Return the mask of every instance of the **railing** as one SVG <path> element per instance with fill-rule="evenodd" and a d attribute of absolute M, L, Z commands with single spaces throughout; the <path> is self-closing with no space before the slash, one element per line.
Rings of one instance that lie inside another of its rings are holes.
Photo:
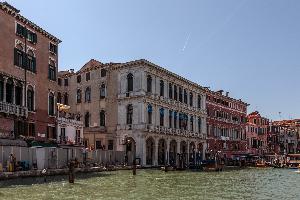
<path fill-rule="evenodd" d="M 76 140 L 73 140 L 67 136 L 59 136 L 59 143 L 62 144 L 69 144 L 82 145 L 83 143 L 83 138 L 79 137 L 75 138 L 75 135 L 74 138 Z"/>
<path fill-rule="evenodd" d="M 83 122 L 82 121 L 78 121 L 73 119 L 63 118 L 64 117 L 59 117 L 58 119 L 58 123 L 61 124 L 70 124 L 78 126 L 83 126 Z"/>
<path fill-rule="evenodd" d="M 26 107 L 20 106 L 13 104 L 12 104 L 5 102 L 0 102 L 0 112 L 3 112 L 4 113 L 18 116 L 27 117 L 28 113 L 28 111 Z"/>

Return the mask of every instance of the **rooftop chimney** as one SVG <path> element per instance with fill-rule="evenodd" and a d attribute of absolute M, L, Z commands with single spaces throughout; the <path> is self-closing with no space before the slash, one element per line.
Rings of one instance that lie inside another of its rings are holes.
<path fill-rule="evenodd" d="M 73 73 L 74 73 L 74 69 L 70 69 L 70 72 Z"/>
<path fill-rule="evenodd" d="M 229 92 L 226 92 L 226 97 L 230 96 L 229 95 Z"/>

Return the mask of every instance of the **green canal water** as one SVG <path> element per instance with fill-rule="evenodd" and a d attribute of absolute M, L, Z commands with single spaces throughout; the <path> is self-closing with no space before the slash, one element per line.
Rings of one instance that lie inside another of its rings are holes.
<path fill-rule="evenodd" d="M 150 200 L 157 199 L 172 200 L 179 199 L 198 200 L 205 199 L 212 200 L 241 199 L 250 200 L 274 199 L 283 200 L 300 200 L 300 175 L 293 170 L 283 169 L 246 169 L 221 172 L 192 172 L 188 171 L 174 172 L 165 172 L 158 170 L 138 170 L 136 176 L 132 176 L 131 171 L 120 171 L 77 175 L 76 184 L 69 184 L 66 176 L 60 176 L 48 178 L 46 184 L 42 178 L 34 179 L 30 178 L 15 180 L 4 181 L 0 182 L 0 199 L 45 200 L 79 199 L 84 200 L 88 199 L 93 200 L 109 200 L 132 199 Z"/>

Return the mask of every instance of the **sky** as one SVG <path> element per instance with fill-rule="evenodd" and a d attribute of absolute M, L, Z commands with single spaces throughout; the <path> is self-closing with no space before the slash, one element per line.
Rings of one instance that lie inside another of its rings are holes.
<path fill-rule="evenodd" d="M 274 120 L 300 118 L 300 22 L 300 0 L 294 0 L 162 0 L 80 0 L 53 0 L 49 1 L 35 0 L 6 0 L 11 4 L 21 10 L 21 14 L 62 40 L 59 49 L 59 70 L 73 69 L 78 70 L 88 61 L 92 58 L 104 63 L 111 62 L 126 62 L 143 58 L 210 89 L 228 91 L 231 97 L 241 99 L 249 104 L 248 113 L 257 110 L 264 116 Z"/>

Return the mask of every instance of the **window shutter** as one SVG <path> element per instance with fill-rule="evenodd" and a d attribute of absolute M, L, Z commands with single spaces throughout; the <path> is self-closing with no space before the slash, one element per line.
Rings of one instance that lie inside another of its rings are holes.
<path fill-rule="evenodd" d="M 27 62 L 27 54 L 24 52 L 22 52 L 22 54 L 23 66 L 20 67 L 23 67 L 24 69 L 28 69 Z"/>
<path fill-rule="evenodd" d="M 51 72 L 50 65 L 48 65 L 48 79 L 52 80 L 51 79 L 51 74 L 50 76 Z"/>
<path fill-rule="evenodd" d="M 33 33 L 33 43 L 37 43 L 37 34 L 35 33 Z"/>
<path fill-rule="evenodd" d="M 27 33 L 28 35 L 27 31 L 28 30 L 24 27 L 22 27 L 22 34 L 26 39 L 27 37 Z"/>
<path fill-rule="evenodd" d="M 33 72 L 36 73 L 36 58 L 34 57 L 32 57 L 33 67 Z"/>
<path fill-rule="evenodd" d="M 15 47 L 14 50 L 14 65 L 18 66 L 18 52 L 17 54 L 18 51 Z"/>

